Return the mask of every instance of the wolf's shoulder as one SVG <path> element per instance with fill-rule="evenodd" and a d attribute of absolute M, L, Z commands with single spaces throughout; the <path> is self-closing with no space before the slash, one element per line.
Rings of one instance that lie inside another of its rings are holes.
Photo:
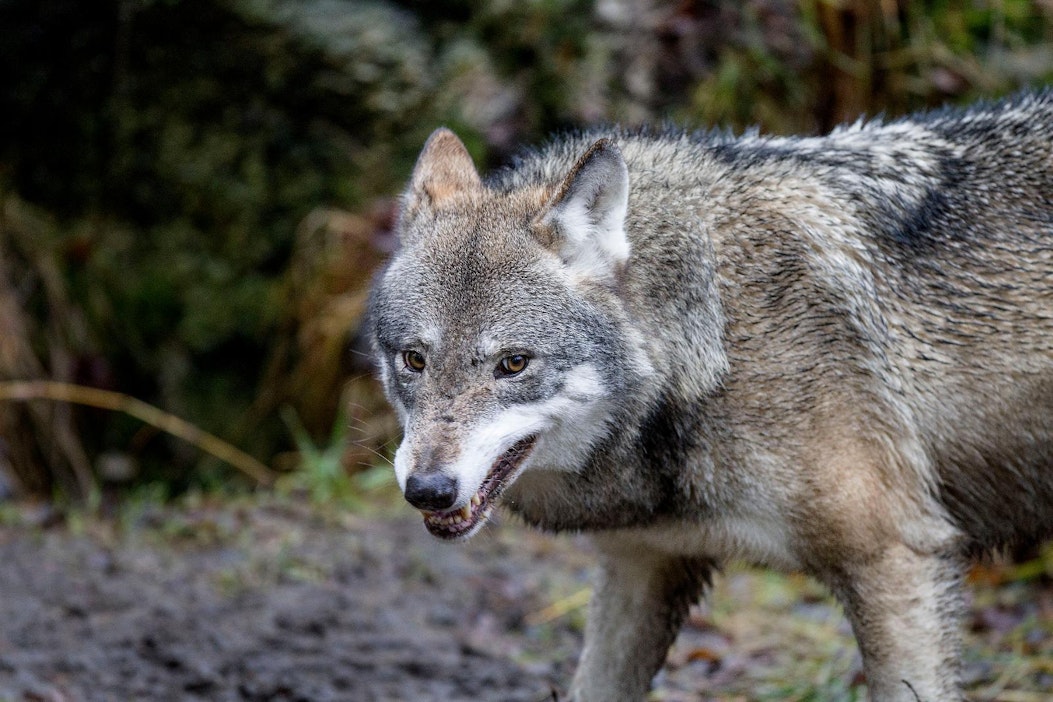
<path fill-rule="evenodd" d="M 539 146 L 524 148 L 490 177 L 490 184 L 500 190 L 558 181 L 586 150 L 599 139 L 611 139 L 620 148 L 631 171 L 650 173 L 675 180 L 678 174 L 710 169 L 733 173 L 788 165 L 797 168 L 871 170 L 875 158 L 904 158 L 908 164 L 913 153 L 927 158 L 972 151 L 983 154 L 986 150 L 1023 147 L 1041 150 L 1053 143 L 1053 87 L 1021 91 L 999 100 L 981 100 L 965 106 L 948 106 L 920 111 L 893 119 L 860 116 L 856 121 L 837 126 L 827 134 L 795 136 L 765 135 L 754 127 L 738 135 L 721 128 L 694 130 L 668 123 L 655 126 L 630 127 L 607 125 L 557 134 Z"/>

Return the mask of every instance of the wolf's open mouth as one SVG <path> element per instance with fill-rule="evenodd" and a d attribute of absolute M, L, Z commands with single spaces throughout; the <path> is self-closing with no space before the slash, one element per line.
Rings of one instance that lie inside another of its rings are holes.
<path fill-rule="evenodd" d="M 530 436 L 517 442 L 495 461 L 479 488 L 468 504 L 461 508 L 437 512 L 423 512 L 425 526 L 432 535 L 446 539 L 464 538 L 471 535 L 488 517 L 498 497 L 533 447 L 537 436 Z"/>

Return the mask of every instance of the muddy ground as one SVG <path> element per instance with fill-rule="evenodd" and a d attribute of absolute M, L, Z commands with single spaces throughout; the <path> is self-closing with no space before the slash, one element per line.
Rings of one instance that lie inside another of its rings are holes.
<path fill-rule="evenodd" d="M 32 701 L 173 700 L 303 701 L 488 700 L 536 702 L 557 699 L 569 678 L 579 648 L 592 555 L 581 538 L 541 536 L 506 522 L 489 528 L 467 545 L 446 545 L 429 538 L 410 509 L 395 509 L 396 517 L 318 510 L 284 497 L 224 503 L 197 500 L 175 507 L 140 506 L 108 519 L 70 517 L 45 527 L 30 510 L 7 507 L 0 532 L 0 702 Z M 864 693 L 858 658 L 841 614 L 820 589 L 806 579 L 735 570 L 719 579 L 709 604 L 696 608 L 656 682 L 655 700 L 849 700 Z M 974 698 L 1024 702 L 1053 699 L 1053 590 L 1047 576 L 999 572 L 979 575 L 980 585 L 972 591 L 966 673 Z"/>

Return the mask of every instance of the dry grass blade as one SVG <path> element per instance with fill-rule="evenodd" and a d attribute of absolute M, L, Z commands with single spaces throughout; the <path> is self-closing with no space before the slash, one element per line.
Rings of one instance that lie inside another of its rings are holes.
<path fill-rule="evenodd" d="M 531 626 L 549 623 L 575 610 L 587 605 L 592 594 L 592 587 L 581 589 L 569 596 L 559 600 L 538 611 L 527 614 L 524 618 L 524 623 Z"/>
<path fill-rule="evenodd" d="M 142 401 L 121 393 L 78 385 L 51 381 L 2 381 L 0 385 L 0 401 L 52 400 L 89 406 L 112 411 L 122 412 L 185 441 L 238 469 L 262 485 L 267 486 L 273 484 L 275 476 L 271 470 L 258 460 L 223 440 L 178 417 Z"/>

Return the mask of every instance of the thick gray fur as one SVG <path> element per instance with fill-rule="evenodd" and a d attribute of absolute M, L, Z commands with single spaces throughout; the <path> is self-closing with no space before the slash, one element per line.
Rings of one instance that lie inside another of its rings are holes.
<path fill-rule="evenodd" d="M 505 486 L 501 503 L 541 529 L 594 531 L 602 560 L 581 660 L 570 691 L 577 701 L 641 699 L 711 568 L 732 559 L 807 572 L 828 585 L 844 605 L 862 651 L 871 700 L 960 700 L 958 614 L 961 571 L 970 556 L 1053 536 L 1053 92 L 1045 91 L 966 109 L 931 112 L 888 123 L 856 123 L 815 139 L 616 131 L 562 137 L 482 181 L 454 135 L 438 131 L 424 151 L 404 200 L 399 226 L 402 245 L 373 290 L 371 318 L 380 373 L 407 433 L 395 463 L 400 482 L 416 472 L 447 476 L 459 488 L 455 511 L 471 498 L 490 465 L 526 434 L 537 439 Z M 530 360 L 520 375 L 501 374 L 500 360 L 517 354 Z M 428 364 L 421 373 L 405 368 L 405 350 L 416 350 Z"/>

